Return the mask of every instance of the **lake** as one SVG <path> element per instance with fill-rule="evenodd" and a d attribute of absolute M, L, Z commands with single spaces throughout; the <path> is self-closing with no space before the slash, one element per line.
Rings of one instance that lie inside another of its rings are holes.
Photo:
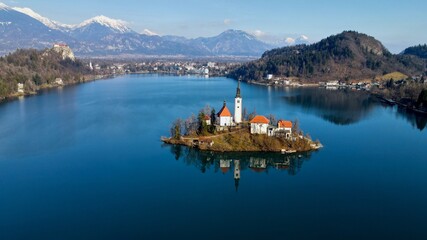
<path fill-rule="evenodd" d="M 160 137 L 169 135 L 169 128 L 175 119 L 188 117 L 208 104 L 218 111 L 226 99 L 232 111 L 237 82 L 226 78 L 201 78 L 193 76 L 126 75 L 116 78 L 45 91 L 40 95 L 0 104 L 0 239 L 272 239 L 427 239 L 427 234 L 424 229 L 427 216 L 427 119 L 394 107 L 385 106 L 362 92 L 329 90 L 313 88 L 279 88 L 242 84 L 243 105 L 248 111 L 290 120 L 297 119 L 302 130 L 322 142 L 324 148 L 319 151 L 293 156 L 277 154 L 248 153 L 218 154 L 200 152 L 182 147 L 167 146 L 160 143 Z M 240 178 L 235 180 L 234 169 L 239 166 Z"/>

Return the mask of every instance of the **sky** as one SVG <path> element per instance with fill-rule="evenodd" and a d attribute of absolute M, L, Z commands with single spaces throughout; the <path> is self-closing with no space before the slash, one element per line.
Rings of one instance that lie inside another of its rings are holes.
<path fill-rule="evenodd" d="M 289 37 L 296 37 L 302 34 L 308 36 L 311 42 L 316 42 L 328 36 L 339 33 L 345 30 L 353 30 L 370 35 L 381 41 L 390 51 L 397 53 L 409 46 L 427 43 L 427 0 L 421 0 L 286 0 L 207 0 L 203 1 L 189 0 L 119 0 L 74 0 L 70 1 L 26 0 L 0 0 L 9 6 L 28 7 L 48 18 L 67 24 L 76 24 L 94 16 L 101 15 L 126 21 L 129 27 L 138 32 L 148 29 L 161 35 L 175 35 L 193 38 L 214 36 L 228 29 L 240 29 L 256 35 L 265 40 L 282 39 Z"/>

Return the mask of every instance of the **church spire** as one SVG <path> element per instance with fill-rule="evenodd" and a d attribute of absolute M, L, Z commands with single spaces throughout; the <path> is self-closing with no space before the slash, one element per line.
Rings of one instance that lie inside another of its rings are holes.
<path fill-rule="evenodd" d="M 236 98 L 241 98 L 240 83 L 240 79 L 238 82 L 238 85 L 236 93 Z"/>

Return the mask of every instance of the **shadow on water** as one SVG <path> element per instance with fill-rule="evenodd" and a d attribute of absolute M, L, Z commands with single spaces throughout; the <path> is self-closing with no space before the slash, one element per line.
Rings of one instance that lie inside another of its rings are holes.
<path fill-rule="evenodd" d="M 237 192 L 239 184 L 241 172 L 250 170 L 257 173 L 264 174 L 268 173 L 270 171 L 280 171 L 292 176 L 297 174 L 301 169 L 304 162 L 310 160 L 312 152 L 293 154 L 267 153 L 250 153 L 238 152 L 224 153 L 200 151 L 196 149 L 177 145 L 164 145 L 161 147 L 170 148 L 170 152 L 174 155 L 175 160 L 180 161 L 189 166 L 192 166 L 204 173 L 211 171 L 225 174 L 232 171 L 234 177 L 236 190 Z"/>
<path fill-rule="evenodd" d="M 331 90 L 320 88 L 304 88 L 296 95 L 283 97 L 289 104 L 301 106 L 306 110 L 313 113 L 330 122 L 339 125 L 348 125 L 356 123 L 367 117 L 371 113 L 378 101 L 370 95 L 360 91 L 355 91 L 347 89 L 343 90 Z"/>

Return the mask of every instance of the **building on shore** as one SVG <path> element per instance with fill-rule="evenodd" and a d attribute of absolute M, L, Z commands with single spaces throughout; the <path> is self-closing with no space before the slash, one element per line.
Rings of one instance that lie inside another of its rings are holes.
<path fill-rule="evenodd" d="M 17 86 L 17 92 L 21 94 L 22 93 L 24 93 L 24 84 L 22 83 L 18 83 Z"/>

